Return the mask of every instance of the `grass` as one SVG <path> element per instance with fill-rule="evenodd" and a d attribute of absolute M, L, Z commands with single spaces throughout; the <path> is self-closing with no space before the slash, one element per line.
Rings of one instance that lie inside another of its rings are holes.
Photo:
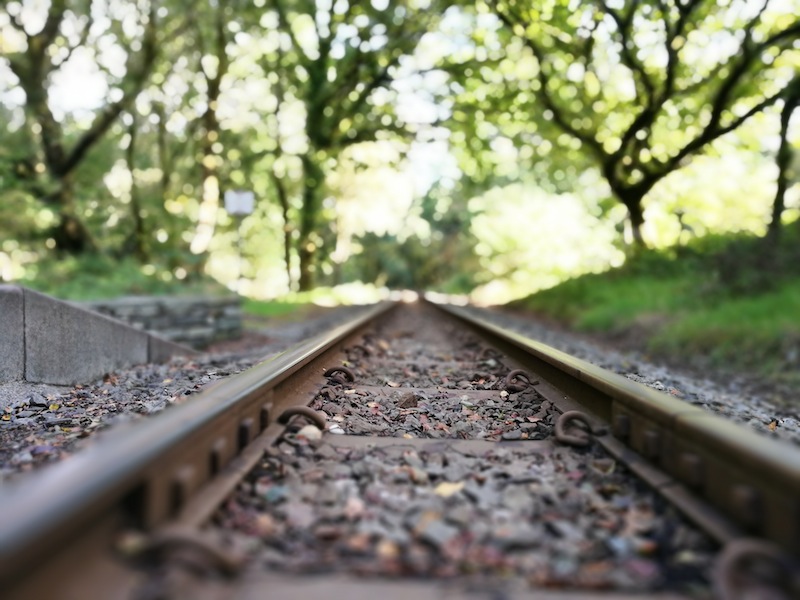
<path fill-rule="evenodd" d="M 15 283 L 61 299 L 80 301 L 105 299 L 123 296 L 148 295 L 218 296 L 232 294 L 226 287 L 207 276 L 194 274 L 182 280 L 177 279 L 169 270 L 151 265 L 141 265 L 132 259 L 117 259 L 104 255 L 89 255 L 59 259 L 49 257 L 29 266 L 25 277 Z M 332 306 L 340 304 L 377 302 L 381 297 L 379 290 L 373 285 L 356 283 L 330 288 L 318 288 L 308 292 L 295 292 L 275 300 L 265 300 L 243 299 L 243 312 L 248 315 L 261 318 L 284 317 L 294 314 L 301 319 L 312 305 Z"/>
<path fill-rule="evenodd" d="M 144 267 L 131 259 L 118 260 L 104 255 L 87 255 L 79 257 L 70 257 L 57 260 L 42 260 L 30 267 L 26 276 L 15 283 L 61 299 L 83 301 L 134 295 L 197 295 L 216 296 L 230 293 L 225 287 L 207 276 L 194 276 L 186 280 L 179 280 L 167 271 Z"/>
<path fill-rule="evenodd" d="M 627 277 L 615 277 L 611 273 L 580 277 L 513 304 L 523 308 L 530 308 L 586 331 L 614 331 L 628 326 L 639 316 L 645 314 L 658 314 L 671 312 L 678 307 L 685 296 L 681 291 L 693 282 L 676 278 L 666 280 L 647 276 Z"/>
<path fill-rule="evenodd" d="M 649 348 L 657 353 L 670 354 L 688 351 L 690 355 L 708 356 L 711 362 L 718 365 L 728 363 L 758 370 L 767 375 L 778 375 L 786 367 L 798 369 L 798 359 L 791 356 L 800 350 L 800 280 L 785 283 L 773 290 L 752 297 L 730 298 L 714 305 L 680 313 L 668 326 L 655 334 L 649 341 Z"/>
<path fill-rule="evenodd" d="M 249 299 L 245 298 L 242 307 L 243 312 L 252 316 L 265 317 L 280 317 L 288 315 L 296 311 L 306 304 L 278 301 L 269 301 Z"/>
<path fill-rule="evenodd" d="M 580 331 L 642 337 L 640 347 L 653 355 L 725 369 L 741 369 L 781 381 L 800 382 L 800 228 L 796 225 L 785 229 L 783 242 L 773 254 L 766 254 L 761 239 L 744 235 L 699 239 L 689 246 L 661 251 L 647 251 L 631 259 L 622 268 L 569 280 L 555 287 L 514 302 L 510 306 L 535 312 L 567 324 Z"/>
<path fill-rule="evenodd" d="M 161 271 L 146 268 L 132 260 L 116 260 L 102 255 L 91 255 L 83 257 L 72 257 L 60 260 L 40 261 L 19 284 L 58 298 L 78 301 L 104 299 L 122 296 L 141 295 L 196 295 L 214 296 L 232 294 L 229 290 L 209 277 L 195 277 L 190 281 L 180 280 Z M 243 310 L 246 314 L 261 317 L 279 317 L 288 315 L 304 305 L 303 301 L 261 301 L 244 299 Z"/>

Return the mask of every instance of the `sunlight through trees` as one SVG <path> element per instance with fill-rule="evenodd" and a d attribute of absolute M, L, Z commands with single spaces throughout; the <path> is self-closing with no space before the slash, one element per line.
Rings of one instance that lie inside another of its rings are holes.
<path fill-rule="evenodd" d="M 69 257 L 90 262 L 127 261 L 162 281 L 213 278 L 245 294 L 265 297 L 358 281 L 396 287 L 475 293 L 483 299 L 512 298 L 578 274 L 618 265 L 638 246 L 662 247 L 714 232 L 751 231 L 778 243 L 782 224 L 800 216 L 797 103 L 800 96 L 800 2 L 796 0 L 580 0 L 444 2 L 437 0 L 224 0 L 179 2 L 175 0 L 21 0 L 0 7 L 0 280 L 33 277 L 46 262 Z M 222 199 L 227 190 L 253 190 L 257 199 L 254 212 L 240 220 L 226 213 Z"/>

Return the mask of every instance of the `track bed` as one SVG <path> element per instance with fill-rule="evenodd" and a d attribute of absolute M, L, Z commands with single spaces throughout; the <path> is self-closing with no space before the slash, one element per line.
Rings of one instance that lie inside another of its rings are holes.
<path fill-rule="evenodd" d="M 800 479 L 792 447 L 776 453 L 774 443 L 728 424 L 708 423 L 708 415 L 569 358 L 429 305 L 422 303 L 371 309 L 326 334 L 207 389 L 193 399 L 96 446 L 37 478 L 21 482 L 18 495 L 8 495 L 7 510 L 21 517 L 0 534 L 0 577 L 10 585 L 10 598 L 52 597 L 56 580 L 59 598 L 112 597 L 144 599 L 166 598 L 357 597 L 415 598 L 571 598 L 608 592 L 622 598 L 707 598 L 751 582 L 746 559 L 771 566 L 764 584 L 775 598 L 792 597 L 794 489 Z M 657 420 L 663 412 L 685 422 L 688 442 Z M 708 452 L 721 462 L 713 487 L 695 475 L 705 473 Z M 712 434 L 699 442 L 691 426 Z M 771 508 L 785 509 L 777 525 Z M 761 539 L 741 545 L 746 532 Z"/>

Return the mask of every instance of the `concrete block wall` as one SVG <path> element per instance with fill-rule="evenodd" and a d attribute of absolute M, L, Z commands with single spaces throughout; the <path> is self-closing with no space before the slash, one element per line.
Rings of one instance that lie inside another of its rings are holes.
<path fill-rule="evenodd" d="M 74 305 L 22 287 L 0 284 L 0 382 L 19 381 L 64 385 L 88 382 L 115 369 L 135 364 L 164 361 L 174 355 L 192 353 L 191 349 L 134 328 L 125 323 Z"/>

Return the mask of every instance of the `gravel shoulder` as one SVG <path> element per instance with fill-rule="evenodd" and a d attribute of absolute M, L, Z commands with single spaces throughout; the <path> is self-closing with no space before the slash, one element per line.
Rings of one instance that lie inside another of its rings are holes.
<path fill-rule="evenodd" d="M 64 459 L 89 443 L 97 433 L 107 431 L 116 425 L 148 417 L 168 408 L 188 401 L 208 384 L 218 379 L 238 373 L 314 335 L 332 327 L 360 309 L 356 306 L 335 309 L 306 311 L 294 319 L 256 319 L 248 323 L 248 329 L 241 339 L 217 343 L 197 356 L 176 358 L 165 364 L 145 364 L 107 374 L 103 379 L 71 387 L 60 387 L 18 383 L 0 385 L 0 396 L 6 404 L 0 411 L 0 484 L 12 477 Z"/>
<path fill-rule="evenodd" d="M 616 348 L 608 344 L 549 324 L 529 314 L 502 310 L 472 308 L 478 313 L 502 326 L 628 378 L 744 425 L 767 437 L 800 445 L 800 403 L 777 403 L 771 397 L 773 388 L 768 384 L 755 381 L 747 377 L 714 372 L 695 372 L 653 361 L 638 352 Z"/>

